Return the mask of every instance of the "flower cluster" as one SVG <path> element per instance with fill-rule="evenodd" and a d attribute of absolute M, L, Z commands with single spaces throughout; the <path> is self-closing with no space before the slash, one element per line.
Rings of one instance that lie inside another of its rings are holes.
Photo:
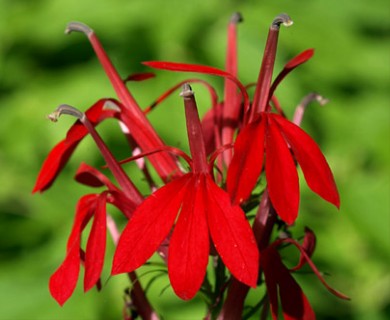
<path fill-rule="evenodd" d="M 78 118 L 64 139 L 51 150 L 40 171 L 33 192 L 43 192 L 51 186 L 83 138 L 89 134 L 94 140 L 117 183 L 112 182 L 102 171 L 82 163 L 74 180 L 91 187 L 103 187 L 104 191 L 83 196 L 78 202 L 73 226 L 69 238 L 64 261 L 51 277 L 49 287 L 52 295 L 62 306 L 72 294 L 78 281 L 80 265 L 84 265 L 84 291 L 100 285 L 100 278 L 105 259 L 107 229 L 111 233 L 116 247 L 111 274 L 128 273 L 133 285 L 131 292 L 133 307 L 143 319 L 155 314 L 134 272 L 157 252 L 167 265 L 169 280 L 176 295 L 185 300 L 191 299 L 202 287 L 209 299 L 209 317 L 218 313 L 240 318 L 243 306 L 241 302 L 250 286 L 254 288 L 264 279 L 273 318 L 278 318 L 278 294 L 281 301 L 283 313 L 286 319 L 313 319 L 314 314 L 306 297 L 291 274 L 307 263 L 330 291 L 342 298 L 347 298 L 329 287 L 311 260 L 315 245 L 315 234 L 307 228 L 302 245 L 292 238 L 289 229 L 298 216 L 300 198 L 297 165 L 301 168 L 308 186 L 323 199 L 339 207 L 339 196 L 333 176 L 325 158 L 314 140 L 300 128 L 304 108 L 313 100 L 323 102 L 322 96 L 310 93 L 298 107 L 293 122 L 287 119 L 275 94 L 278 85 L 290 72 L 313 57 L 314 49 L 306 50 L 289 61 L 276 78 L 272 81 L 280 25 L 290 26 L 293 21 L 285 14 L 278 15 L 270 26 L 264 54 L 253 98 L 249 97 L 247 89 L 237 78 L 237 25 L 242 20 L 240 14 L 234 14 L 229 22 L 226 66 L 224 70 L 202 65 L 156 61 L 144 62 L 149 67 L 179 72 L 190 72 L 222 77 L 225 82 L 223 102 L 219 100 L 214 88 L 202 79 L 188 79 L 171 88 L 147 108 L 142 109 L 126 87 L 126 81 L 143 81 L 155 75 L 150 73 L 136 74 L 121 80 L 92 29 L 82 23 L 74 22 L 68 25 L 66 32 L 79 31 L 87 36 L 116 92 L 119 99 L 101 99 L 83 113 L 70 105 L 61 105 L 48 117 L 54 122 L 64 113 Z M 165 144 L 147 118 L 149 112 L 180 87 L 184 105 L 190 155 L 174 147 Z M 110 118 L 117 119 L 132 151 L 131 158 L 120 161 L 115 158 L 96 130 L 99 123 Z M 212 103 L 210 110 L 200 119 L 194 94 L 191 88 L 192 82 L 202 84 L 208 89 Z M 123 168 L 124 162 L 135 161 L 150 187 L 150 195 L 143 195 Z M 283 264 L 278 248 L 282 243 L 296 246 L 300 253 L 300 259 L 296 267 L 289 269 Z M 115 205 L 128 221 L 122 232 L 118 232 L 115 221 L 107 211 L 107 204 Z M 215 285 L 210 285 L 205 277 L 210 255 L 217 266 Z M 93 220 L 86 246 L 81 245 L 82 231 Z M 272 240 L 274 226 L 284 229 L 286 237 Z M 253 222 L 248 219 L 247 212 L 258 208 Z M 162 182 L 162 186 L 152 178 L 151 170 L 155 171 Z M 230 273 L 230 278 L 226 278 L 225 267 Z M 233 303 L 229 303 L 233 296 L 237 300 Z M 227 290 L 225 304 L 222 298 Z M 187 162 L 187 169 L 181 164 Z"/>

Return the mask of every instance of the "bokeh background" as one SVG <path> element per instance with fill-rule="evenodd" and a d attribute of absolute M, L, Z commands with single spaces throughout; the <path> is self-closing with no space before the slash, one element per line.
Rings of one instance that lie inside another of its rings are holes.
<path fill-rule="evenodd" d="M 51 147 L 63 137 L 73 120 L 65 117 L 55 125 L 44 119 L 58 104 L 67 103 L 84 110 L 100 98 L 115 96 L 85 37 L 80 34 L 64 35 L 63 30 L 69 21 L 84 21 L 95 30 L 122 76 L 137 72 L 150 71 L 139 62 L 149 60 L 166 60 L 199 63 L 224 68 L 227 20 L 234 11 L 241 11 L 245 21 L 239 28 L 239 77 L 245 84 L 256 80 L 269 24 L 278 13 L 288 12 L 294 21 L 294 26 L 281 30 L 276 69 L 280 69 L 284 62 L 304 49 L 312 47 L 316 49 L 315 57 L 288 77 L 278 91 L 278 95 L 288 115 L 292 115 L 295 106 L 306 93 L 316 90 L 331 100 L 324 108 L 313 104 L 305 116 L 303 127 L 319 142 L 333 169 L 341 194 L 342 203 L 340 212 L 311 193 L 304 184 L 300 217 L 296 226 L 296 235 L 301 235 L 306 224 L 318 235 L 318 247 L 313 259 L 327 275 L 328 283 L 352 297 L 350 302 L 341 301 L 329 294 L 313 275 L 300 275 L 296 277 L 305 290 L 320 319 L 384 320 L 390 318 L 390 204 L 389 196 L 390 160 L 390 95 L 390 9 L 386 0 L 280 0 L 235 1 L 231 0 L 168 0 L 164 1 L 124 0 L 101 1 L 83 0 L 0 0 L 0 320 L 81 319 L 121 319 L 123 290 L 128 284 L 126 277 L 109 278 L 109 262 L 105 268 L 102 292 L 91 291 L 83 295 L 81 285 L 62 309 L 48 294 L 48 279 L 64 257 L 66 240 L 72 223 L 75 204 L 80 196 L 92 191 L 75 183 L 72 178 L 81 160 L 98 167 L 102 160 L 91 140 L 86 138 L 52 189 L 41 195 L 31 193 L 40 166 Z M 185 303 L 174 297 L 170 288 L 160 293 L 169 282 L 165 276 L 152 285 L 148 292 L 157 310 L 168 319 L 201 319 L 205 309 L 200 299 Z M 168 144 L 186 148 L 182 107 L 179 97 L 175 95 L 149 117 Z M 143 83 L 131 83 L 129 87 L 143 107 L 169 87 L 188 76 L 158 71 L 158 77 Z M 128 151 L 115 123 L 109 121 L 98 128 L 119 157 L 127 157 Z M 203 113 L 209 105 L 207 94 L 201 87 L 194 87 Z M 204 76 L 222 93 L 222 80 Z M 109 261 L 113 250 L 111 244 L 107 254 Z"/>

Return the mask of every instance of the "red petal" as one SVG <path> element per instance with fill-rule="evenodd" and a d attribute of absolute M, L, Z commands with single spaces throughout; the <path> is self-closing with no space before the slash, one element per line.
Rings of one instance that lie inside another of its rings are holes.
<path fill-rule="evenodd" d="M 182 81 L 178 83 L 174 86 L 169 89 L 161 95 L 148 107 L 144 110 L 145 115 L 146 114 L 148 113 L 152 110 L 173 94 L 176 90 L 181 89 L 184 84 L 189 83 L 199 83 L 204 85 L 209 92 L 211 100 L 212 107 L 214 107 L 218 102 L 218 97 L 216 92 L 214 88 L 207 82 L 203 80 L 194 78 L 192 79 L 187 79 Z"/>
<path fill-rule="evenodd" d="M 65 165 L 72 154 L 78 143 L 70 144 L 66 143 L 66 140 L 64 140 L 59 143 L 53 148 L 44 162 L 37 178 L 36 183 L 34 187 L 33 192 L 34 193 L 38 191 L 42 192 L 49 188 L 53 183 L 60 172 Z"/>
<path fill-rule="evenodd" d="M 333 204 L 339 209 L 340 204 L 340 200 L 336 184 L 331 170 L 324 156 L 318 146 L 312 138 L 298 126 L 283 118 L 277 115 L 273 115 L 273 117 L 278 124 L 285 137 L 289 142 L 294 153 L 294 155 L 302 169 L 306 181 L 311 190 L 319 195 L 325 200 Z"/>
<path fill-rule="evenodd" d="M 76 213 L 72 230 L 67 243 L 67 250 L 70 250 L 78 240 L 81 233 L 84 229 L 87 224 L 92 217 L 94 212 L 96 200 L 99 195 L 93 194 L 88 194 L 80 198 L 77 204 Z"/>
<path fill-rule="evenodd" d="M 124 82 L 135 81 L 143 81 L 152 78 L 156 77 L 155 76 L 155 74 L 150 72 L 147 72 L 143 73 L 135 73 L 128 76 L 124 81 Z"/>
<path fill-rule="evenodd" d="M 84 287 L 85 292 L 92 288 L 96 284 L 100 277 L 104 262 L 105 251 L 106 245 L 106 197 L 107 193 L 104 192 L 98 197 L 94 214 L 94 219 L 93 223 L 86 247 L 85 264 Z"/>
<path fill-rule="evenodd" d="M 256 287 L 259 269 L 259 253 L 252 230 L 240 206 L 232 205 L 228 193 L 217 186 L 210 176 L 207 176 L 206 184 L 207 190 L 206 208 L 209 227 L 212 239 L 214 243 L 215 247 L 224 263 L 234 276 L 238 280 L 252 287 Z"/>
<path fill-rule="evenodd" d="M 75 245 L 69 250 L 65 259 L 60 266 L 50 278 L 49 285 L 49 289 L 52 296 L 61 306 L 67 301 L 72 294 L 77 284 L 78 277 L 80 268 L 80 259 L 79 246 Z"/>
<path fill-rule="evenodd" d="M 248 124 L 239 134 L 234 145 L 234 153 L 227 175 L 227 189 L 232 199 L 233 203 L 238 204 L 247 199 L 250 195 L 257 182 L 262 170 L 263 165 L 264 151 L 265 117 L 262 117 L 261 120 Z"/>
<path fill-rule="evenodd" d="M 299 185 L 298 176 L 294 162 L 289 149 L 278 127 L 274 121 L 272 116 L 267 115 L 268 120 L 268 124 L 266 136 L 266 174 L 270 199 L 276 211 L 282 220 L 289 224 L 295 223 L 294 222 L 297 217 L 299 205 Z"/>
<path fill-rule="evenodd" d="M 168 234 L 173 225 L 183 200 L 184 193 L 192 174 L 188 174 L 171 182 L 159 189 L 146 199 L 137 209 L 122 233 L 115 253 L 112 270 L 112 274 L 115 274 L 133 271 L 147 261 L 157 249 L 161 243 Z"/>
<path fill-rule="evenodd" d="M 105 186 L 110 190 L 117 191 L 118 189 L 105 175 L 96 169 L 84 163 L 82 163 L 79 168 L 75 176 L 75 180 L 82 184 L 93 187 L 100 187 Z"/>
<path fill-rule="evenodd" d="M 143 62 L 143 64 L 153 68 L 173 71 L 180 72 L 192 72 L 213 75 L 222 77 L 227 78 L 234 82 L 237 85 L 241 92 L 244 100 L 245 110 L 249 109 L 249 97 L 244 86 L 242 84 L 236 77 L 229 73 L 219 69 L 212 67 L 201 65 L 189 64 L 172 62 L 160 61 L 149 61 L 147 62 Z"/>
<path fill-rule="evenodd" d="M 87 130 L 78 120 L 69 130 L 65 139 L 56 145 L 51 151 L 43 164 L 34 187 L 33 193 L 38 191 L 42 192 L 49 188 L 55 180 L 73 153 L 79 143 L 87 134 Z M 115 112 L 111 110 L 104 110 L 104 106 L 107 101 L 113 101 L 109 99 L 100 100 L 87 110 L 86 115 L 92 124 L 95 125 L 107 118 L 114 116 Z"/>
<path fill-rule="evenodd" d="M 278 75 L 272 84 L 269 95 L 269 97 L 273 97 L 272 96 L 280 82 L 292 71 L 297 67 L 302 64 L 309 60 L 313 55 L 314 53 L 314 49 L 309 49 L 302 52 L 289 61 L 284 67 L 283 69 Z"/>
<path fill-rule="evenodd" d="M 187 188 L 179 218 L 170 241 L 168 260 L 168 267 L 170 282 L 176 294 L 181 298 L 185 300 L 191 299 L 197 292 L 201 286 L 205 275 L 208 262 L 209 244 L 209 236 L 205 212 L 205 200 L 206 194 L 205 179 L 205 175 L 194 175 L 191 180 Z"/>
<path fill-rule="evenodd" d="M 300 65 L 311 59 L 314 54 L 314 49 L 311 48 L 304 51 L 299 54 L 292 59 L 285 65 L 284 69 L 291 69 L 295 68 Z"/>
<path fill-rule="evenodd" d="M 63 262 L 50 278 L 49 285 L 50 292 L 54 299 L 62 306 L 72 294 L 77 284 L 80 266 L 80 250 L 81 232 L 91 217 L 93 212 L 91 208 L 96 198 L 96 195 L 86 195 L 79 200 L 76 213 L 75 220 L 67 245 L 67 255 Z"/>

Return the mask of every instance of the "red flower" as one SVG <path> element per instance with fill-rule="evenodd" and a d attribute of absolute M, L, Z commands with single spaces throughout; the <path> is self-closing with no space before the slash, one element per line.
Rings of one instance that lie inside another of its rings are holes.
<path fill-rule="evenodd" d="M 262 171 L 264 154 L 266 154 L 265 161 L 265 169 L 270 199 L 278 214 L 285 223 L 292 224 L 297 217 L 299 204 L 299 185 L 294 158 L 296 159 L 301 167 L 309 187 L 321 197 L 339 207 L 339 197 L 332 173 L 323 155 L 314 140 L 299 127 L 277 114 L 262 112 L 257 120 L 250 123 L 239 133 L 234 148 L 235 152 L 228 171 L 227 182 L 228 191 L 231 195 L 234 203 L 240 203 L 249 197 Z M 293 153 L 292 157 L 290 148 Z"/>
<path fill-rule="evenodd" d="M 95 169 L 83 164 L 80 168 L 76 176 L 76 180 L 85 184 L 96 187 L 104 185 L 108 187 L 109 191 L 104 191 L 100 194 L 89 194 L 82 197 L 79 201 L 76 208 L 76 213 L 73 226 L 68 240 L 66 257 L 63 262 L 50 278 L 49 287 L 51 295 L 55 298 L 60 305 L 63 305 L 72 294 L 76 286 L 79 274 L 80 264 L 83 263 L 85 267 L 84 282 L 84 289 L 85 293 L 98 283 L 103 266 L 105 253 L 106 241 L 106 202 L 114 204 L 129 217 L 134 210 L 135 204 L 124 196 L 122 192 L 117 188 L 102 174 Z M 81 248 L 81 235 L 86 226 L 93 216 L 93 222 L 86 246 L 85 253 Z"/>
<path fill-rule="evenodd" d="M 243 211 L 239 206 L 231 204 L 230 197 L 226 192 L 216 185 L 209 171 L 209 166 L 206 161 L 206 153 L 198 114 L 192 91 L 187 87 L 183 93 L 185 101 L 188 136 L 193 160 L 191 172 L 171 182 L 159 189 L 146 199 L 136 210 L 122 233 L 114 258 L 112 274 L 132 271 L 144 264 L 156 250 L 163 240 L 169 235 L 171 228 L 175 225 L 170 242 L 168 256 L 168 272 L 172 286 L 177 295 L 183 299 L 191 299 L 199 289 L 204 279 L 210 247 L 209 240 L 210 235 L 216 249 L 227 267 L 237 279 L 250 286 L 255 287 L 257 279 L 259 258 L 258 251 L 252 231 Z"/>
<path fill-rule="evenodd" d="M 326 200 L 338 207 L 341 203 L 333 175 L 325 158 L 317 145 L 312 138 L 296 125 L 287 120 L 282 116 L 270 113 L 270 103 L 276 88 L 285 76 L 298 66 L 311 58 L 314 50 L 306 50 L 287 63 L 272 85 L 271 81 L 276 52 L 277 42 L 280 24 L 290 24 L 291 21 L 288 16 L 281 15 L 274 20 L 270 28 L 262 64 L 252 104 L 247 117 L 248 122 L 240 132 L 234 144 L 234 153 L 227 175 L 227 188 L 232 197 L 233 203 L 241 203 L 249 197 L 263 169 L 263 162 L 265 154 L 265 170 L 270 199 L 279 216 L 288 224 L 292 224 L 297 219 L 299 204 L 299 184 L 294 159 L 297 160 L 303 171 L 306 181 L 312 190 Z"/>
<path fill-rule="evenodd" d="M 271 81 L 278 37 L 279 27 L 282 23 L 288 25 L 292 23 L 288 15 L 280 15 L 274 21 L 270 28 L 269 34 L 253 102 L 250 105 L 247 90 L 235 76 L 228 72 L 207 66 L 178 63 L 153 61 L 143 63 L 155 68 L 183 72 L 194 72 L 220 76 L 226 78 L 225 95 L 234 101 L 224 102 L 224 114 L 214 108 L 213 114 L 207 114 L 205 125 L 208 135 L 214 130 L 226 132 L 215 146 L 221 147 L 222 139 L 226 144 L 233 140 L 231 124 L 239 125 L 240 103 L 234 88 L 227 84 L 233 83 L 239 88 L 243 102 L 244 118 L 241 122 L 243 126 L 234 144 L 234 154 L 232 159 L 225 157 L 225 163 L 228 167 L 227 180 L 227 189 L 232 198 L 233 203 L 240 204 L 249 197 L 258 180 L 263 168 L 263 159 L 266 154 L 265 168 L 267 181 L 271 200 L 279 216 L 288 224 L 292 224 L 298 215 L 299 201 L 299 185 L 294 158 L 300 164 L 309 187 L 323 198 L 339 208 L 340 202 L 338 192 L 332 173 L 326 160 L 319 148 L 312 138 L 296 125 L 279 115 L 270 113 L 270 100 L 276 101 L 273 94 L 279 84 L 291 71 L 311 58 L 314 52 L 312 49 L 306 50 L 289 61 L 271 85 Z M 234 71 L 236 67 L 230 67 L 230 71 Z M 219 104 L 215 107 L 222 108 Z M 231 63 L 235 64 L 235 58 Z"/>

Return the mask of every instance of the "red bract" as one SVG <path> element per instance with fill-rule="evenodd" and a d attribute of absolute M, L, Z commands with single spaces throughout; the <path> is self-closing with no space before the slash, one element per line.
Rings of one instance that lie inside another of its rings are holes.
<path fill-rule="evenodd" d="M 172 286 L 177 295 L 183 299 L 191 299 L 199 289 L 203 281 L 205 275 L 209 252 L 209 234 L 216 249 L 227 267 L 238 280 L 250 286 L 255 287 L 257 278 L 259 257 L 253 234 L 241 208 L 231 204 L 229 195 L 215 184 L 209 172 L 209 166 L 206 161 L 206 154 L 199 120 L 192 92 L 188 88 L 183 91 L 186 108 L 187 127 L 191 152 L 193 161 L 192 167 L 193 171 L 180 178 L 169 183 L 155 192 L 138 207 L 122 234 L 115 254 L 112 273 L 115 274 L 134 270 L 146 262 L 169 233 L 177 218 L 170 243 L 168 257 L 168 271 Z"/>

